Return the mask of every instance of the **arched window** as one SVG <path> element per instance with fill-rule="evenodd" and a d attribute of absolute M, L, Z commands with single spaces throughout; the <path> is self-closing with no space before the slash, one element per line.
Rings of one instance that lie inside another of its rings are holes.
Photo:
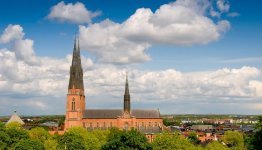
<path fill-rule="evenodd" d="M 75 110 L 75 99 L 73 97 L 72 104 L 72 110 Z"/>

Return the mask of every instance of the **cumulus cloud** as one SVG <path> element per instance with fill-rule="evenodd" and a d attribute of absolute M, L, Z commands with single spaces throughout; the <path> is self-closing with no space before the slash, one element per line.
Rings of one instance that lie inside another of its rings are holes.
<path fill-rule="evenodd" d="M 0 87 L 4 87 L 0 90 L 0 94 L 4 94 L 5 91 L 11 91 L 17 94 L 30 94 L 31 92 L 37 95 L 60 95 L 57 93 L 63 92 L 64 87 L 66 87 L 65 80 L 68 76 L 68 69 L 69 69 L 72 57 L 71 55 L 67 55 L 64 59 L 60 59 L 47 57 L 41 57 L 35 56 L 33 45 L 33 40 L 29 39 L 24 39 L 24 37 L 21 37 L 18 39 L 14 37 L 15 40 L 12 42 L 10 48 L 0 49 Z M 84 66 L 84 70 L 88 68 L 92 68 L 93 63 L 91 59 L 83 57 L 82 59 L 82 63 L 85 67 Z M 13 25 L 10 25 L 6 28 L 11 28 Z M 22 27 L 18 25 L 15 25 L 20 27 L 22 32 Z M 8 30 L 11 32 L 13 30 Z"/>
<path fill-rule="evenodd" d="M 94 12 L 92 12 L 87 9 L 84 4 L 80 2 L 76 2 L 75 4 L 70 3 L 66 4 L 63 1 L 52 7 L 50 12 L 48 16 L 48 19 L 55 20 L 57 20 L 61 22 L 69 22 L 78 24 L 87 23 L 91 23 L 93 18 L 100 15 L 102 13 L 98 11 Z"/>
<path fill-rule="evenodd" d="M 217 0 L 217 5 L 218 9 L 222 12 L 228 12 L 230 8 L 230 6 L 228 0 Z"/>
<path fill-rule="evenodd" d="M 262 83 L 259 79 L 261 72 L 258 68 L 245 66 L 237 69 L 224 68 L 217 70 L 205 72 L 194 72 L 184 73 L 175 69 L 171 69 L 156 71 L 147 71 L 130 68 L 128 69 L 129 75 L 129 81 L 132 104 L 143 103 L 152 106 L 152 108 L 156 108 L 153 103 L 161 103 L 165 102 L 172 103 L 182 103 L 189 101 L 194 104 L 204 102 L 210 105 L 213 103 L 219 103 L 225 105 L 228 103 L 237 103 L 242 102 L 251 103 L 255 100 L 259 102 L 262 97 L 261 93 L 262 89 Z M 0 103 L 5 106 L 8 105 L 12 106 L 14 102 L 30 108 L 39 108 L 38 112 L 44 113 L 47 110 L 53 113 L 55 112 L 63 114 L 66 97 L 71 60 L 72 56 L 70 55 L 62 59 L 43 57 L 38 57 L 40 61 L 40 65 L 34 65 L 26 63 L 21 60 L 17 59 L 15 53 L 3 48 L 0 52 Z M 110 107 L 122 106 L 122 100 L 124 91 L 125 77 L 125 73 L 127 69 L 108 64 L 94 64 L 90 59 L 83 57 L 84 75 L 84 79 L 85 91 L 87 99 L 88 107 L 96 107 L 103 103 Z M 114 106 L 110 105 L 114 101 Z M 10 99 L 6 101 L 3 100 Z"/>
<path fill-rule="evenodd" d="M 137 63 L 150 60 L 150 57 L 146 51 L 152 46 L 164 44 L 173 45 L 183 45 L 206 44 L 218 40 L 224 32 L 225 33 L 230 27 L 230 23 L 226 20 L 220 20 L 216 22 L 207 16 L 206 13 L 212 6 L 209 1 L 197 0 L 198 1 L 190 0 L 177 0 L 175 2 L 163 5 L 154 12 L 148 8 L 138 8 L 135 13 L 122 23 L 117 23 L 108 19 L 98 23 L 91 24 L 87 26 L 81 25 L 79 27 L 80 38 L 82 42 L 82 47 L 96 55 L 98 61 L 102 62 L 122 64 L 131 63 Z"/>
<path fill-rule="evenodd" d="M 0 43 L 11 43 L 11 47 L 10 50 L 13 51 L 16 56 L 16 59 L 22 60 L 27 63 L 33 64 L 37 64 L 39 63 L 34 53 L 33 44 L 33 40 L 24 38 L 25 33 L 23 32 L 23 28 L 19 25 L 13 25 L 11 24 L 7 26 L 3 33 L 0 37 Z"/>
<path fill-rule="evenodd" d="M 183 100 L 183 98 L 193 98 L 199 99 L 200 96 L 205 100 L 214 97 L 223 99 L 225 96 L 232 100 L 237 100 L 239 97 L 244 99 L 248 97 L 251 98 L 259 98 L 262 96 L 253 93 L 258 93 L 261 91 L 254 91 L 254 87 L 259 90 L 262 82 L 255 82 L 257 78 L 261 75 L 261 71 L 256 68 L 246 66 L 238 69 L 234 69 L 224 68 L 219 70 L 207 72 L 197 72 L 185 73 L 172 69 L 160 71 L 144 71 L 133 69 L 129 70 L 130 82 L 130 91 L 136 99 L 151 100 L 148 96 L 152 96 L 157 101 L 165 100 L 174 101 L 178 101 Z M 106 91 L 111 94 L 114 93 L 120 97 L 123 93 L 123 89 L 125 81 L 125 69 L 120 69 L 111 65 L 104 67 L 98 67 L 93 70 L 89 70 L 85 72 L 86 88 L 94 88 L 99 87 L 98 89 Z M 96 96 L 104 92 L 96 92 Z"/>
<path fill-rule="evenodd" d="M 0 43 L 6 43 L 10 42 L 14 40 L 18 40 L 23 38 L 24 34 L 23 32 L 23 28 L 19 25 L 10 25 L 12 24 L 8 25 L 6 29 L 4 31 L 0 37 Z"/>
<path fill-rule="evenodd" d="M 25 105 L 29 105 L 28 106 L 42 110 L 46 110 L 48 107 L 49 106 L 41 101 L 33 100 L 28 100 L 30 101 L 26 101 L 25 104 Z"/>

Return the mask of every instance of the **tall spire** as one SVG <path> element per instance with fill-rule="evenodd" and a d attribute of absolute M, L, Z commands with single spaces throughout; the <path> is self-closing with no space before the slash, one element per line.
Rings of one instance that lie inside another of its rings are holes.
<path fill-rule="evenodd" d="M 79 45 L 79 39 L 77 39 L 77 35 L 75 35 L 74 46 L 73 54 L 72 59 L 72 63 L 70 69 L 70 77 L 68 89 L 73 89 L 73 88 L 77 89 L 81 89 L 84 90 L 83 77 L 83 73 L 81 63 L 81 59 Z M 77 44 L 78 42 L 78 46 Z"/>
<path fill-rule="evenodd" d="M 131 108 L 130 103 L 130 95 L 129 91 L 128 78 L 128 74 L 126 71 L 126 81 L 125 86 L 124 101 L 124 111 L 125 113 L 129 113 L 130 115 L 130 108 L 131 110 L 130 106 Z"/>
<path fill-rule="evenodd" d="M 74 52 L 75 52 L 77 48 L 76 44 L 77 38 L 77 36 L 75 32 L 74 43 Z"/>

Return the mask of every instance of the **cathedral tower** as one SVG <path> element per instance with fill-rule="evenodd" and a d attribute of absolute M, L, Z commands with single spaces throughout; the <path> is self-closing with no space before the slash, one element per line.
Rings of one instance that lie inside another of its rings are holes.
<path fill-rule="evenodd" d="M 67 97 L 66 110 L 65 126 L 65 130 L 66 130 L 71 127 L 78 126 L 82 126 L 82 120 L 85 110 L 85 98 L 84 89 L 83 76 L 83 72 L 81 64 L 80 48 L 79 43 L 79 38 L 74 40 L 74 46 L 72 58 L 72 63 L 70 69 L 70 77 L 69 81 Z"/>

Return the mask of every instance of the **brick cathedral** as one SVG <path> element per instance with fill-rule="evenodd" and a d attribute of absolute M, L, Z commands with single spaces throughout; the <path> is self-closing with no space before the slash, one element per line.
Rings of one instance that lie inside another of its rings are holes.
<path fill-rule="evenodd" d="M 108 129 L 112 127 L 116 127 L 120 129 L 127 130 L 134 128 L 138 130 L 143 133 L 154 133 L 161 132 L 163 127 L 163 121 L 160 117 L 160 113 L 158 109 L 153 110 L 139 109 L 131 109 L 131 100 L 129 90 L 128 80 L 128 76 L 126 74 L 126 79 L 124 95 L 123 102 L 123 109 L 85 109 L 85 103 L 86 105 L 83 78 L 83 72 L 81 64 L 81 60 L 79 43 L 79 39 L 75 39 L 72 59 L 72 63 L 70 69 L 70 76 L 68 88 L 66 108 L 65 131 L 72 127 L 79 126 L 86 128 L 87 130 L 102 129 Z"/>

